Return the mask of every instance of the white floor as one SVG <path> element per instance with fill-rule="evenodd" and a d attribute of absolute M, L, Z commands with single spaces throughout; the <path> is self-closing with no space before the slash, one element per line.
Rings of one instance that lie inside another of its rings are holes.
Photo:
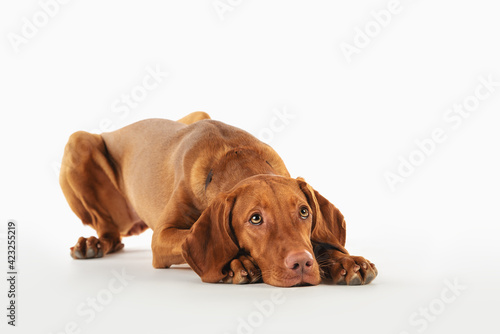
<path fill-rule="evenodd" d="M 321 285 L 315 287 L 277 288 L 264 284 L 238 286 L 202 283 L 198 277 L 190 268 L 183 266 L 170 269 L 158 270 L 152 268 L 149 245 L 151 230 L 134 239 L 125 239 L 126 247 L 122 252 L 100 259 L 81 261 L 72 260 L 69 255 L 69 240 L 42 236 L 19 225 L 19 250 L 18 308 L 17 331 L 23 333 L 171 333 L 297 333 L 320 331 L 326 333 L 492 333 L 498 314 L 498 300 L 500 295 L 496 280 L 499 272 L 491 258 L 467 258 L 465 243 L 463 261 L 456 256 L 446 261 L 446 254 L 434 257 L 426 252 L 413 252 L 404 247 L 404 242 L 392 242 L 392 246 L 399 247 L 399 251 L 381 246 L 371 249 L 350 245 L 377 264 L 380 275 L 371 285 L 358 287 Z M 91 233 L 91 229 L 81 227 L 81 231 Z"/>

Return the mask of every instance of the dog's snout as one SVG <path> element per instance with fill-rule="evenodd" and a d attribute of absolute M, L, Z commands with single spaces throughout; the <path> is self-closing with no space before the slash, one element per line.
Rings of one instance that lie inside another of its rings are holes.
<path fill-rule="evenodd" d="M 314 263 L 314 258 L 310 252 L 304 250 L 304 251 L 293 252 L 289 254 L 285 259 L 285 263 L 286 267 L 298 273 L 306 273 L 310 271 Z"/>

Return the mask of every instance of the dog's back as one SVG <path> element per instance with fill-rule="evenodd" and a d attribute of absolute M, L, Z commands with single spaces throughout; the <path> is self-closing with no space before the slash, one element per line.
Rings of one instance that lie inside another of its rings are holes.
<path fill-rule="evenodd" d="M 207 177 L 211 169 L 228 151 L 238 148 L 250 148 L 264 155 L 269 160 L 269 164 L 277 166 L 283 174 L 288 174 L 279 156 L 268 146 L 247 132 L 240 129 L 215 120 L 205 119 L 189 124 L 163 119 L 148 119 L 130 125 L 116 131 L 101 134 L 116 172 L 116 182 L 140 217 L 151 227 L 160 216 L 165 207 L 165 200 L 169 201 L 173 193 L 180 188 L 184 188 L 192 200 L 192 205 L 201 211 L 208 205 L 204 195 Z"/>

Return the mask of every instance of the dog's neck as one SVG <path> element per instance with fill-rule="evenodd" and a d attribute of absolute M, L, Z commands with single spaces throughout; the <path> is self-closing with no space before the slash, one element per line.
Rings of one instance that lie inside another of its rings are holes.
<path fill-rule="evenodd" d="M 208 203 L 221 192 L 226 192 L 233 188 L 236 184 L 245 179 L 255 175 L 264 174 L 276 174 L 276 172 L 270 164 L 256 151 L 250 148 L 237 148 L 229 151 L 211 168 L 207 175 L 205 182 L 205 193 L 207 197 Z"/>

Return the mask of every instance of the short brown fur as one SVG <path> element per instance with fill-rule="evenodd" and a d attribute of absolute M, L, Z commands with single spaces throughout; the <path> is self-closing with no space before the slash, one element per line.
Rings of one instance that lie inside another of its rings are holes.
<path fill-rule="evenodd" d="M 337 284 L 367 284 L 375 278 L 377 270 L 373 264 L 361 257 L 351 256 L 344 248 L 346 239 L 345 220 L 339 210 L 302 179 L 292 179 L 282 160 L 274 150 L 245 131 L 211 119 L 205 112 L 195 112 L 177 121 L 150 119 L 138 122 L 113 132 L 98 135 L 80 131 L 72 134 L 66 146 L 60 176 L 62 190 L 71 208 L 83 223 L 96 229 L 98 237 L 80 238 L 71 251 L 72 258 L 83 259 L 100 257 L 123 248 L 122 237 L 139 234 L 148 228 L 153 230 L 152 246 L 154 268 L 164 268 L 187 262 L 204 282 L 250 283 L 263 281 L 276 286 L 317 285 L 323 277 Z M 256 213 L 262 219 L 260 224 L 250 223 Z"/>

